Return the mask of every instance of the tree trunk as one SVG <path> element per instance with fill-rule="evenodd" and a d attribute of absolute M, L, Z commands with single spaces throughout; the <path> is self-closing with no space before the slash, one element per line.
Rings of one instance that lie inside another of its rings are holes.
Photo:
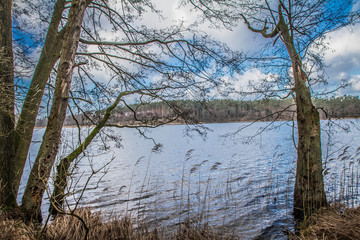
<path fill-rule="evenodd" d="M 305 219 L 319 209 L 327 205 L 326 197 L 324 189 L 321 146 L 320 129 L 320 118 L 317 110 L 312 103 L 309 89 L 306 85 L 307 77 L 305 73 L 301 68 L 300 62 L 298 60 L 293 67 L 294 72 L 297 112 L 298 139 L 297 154 L 298 155 L 294 195 L 294 215 L 295 219 L 301 220 Z"/>
<path fill-rule="evenodd" d="M 62 18 L 62 14 L 65 8 L 66 0 L 58 0 L 55 5 L 53 14 L 39 60 L 34 72 L 34 74 L 25 100 L 22 109 L 16 128 L 16 137 L 15 144 L 16 154 L 14 160 L 16 174 L 14 180 L 14 193 L 16 197 L 19 187 L 23 171 L 26 161 L 38 112 L 46 84 L 47 83 L 51 72 L 56 62 L 60 58 L 61 42 L 63 35 L 63 30 L 59 34 L 58 29 Z"/>
<path fill-rule="evenodd" d="M 96 126 L 86 138 L 83 143 L 76 148 L 73 152 L 61 160 L 58 166 L 57 165 L 57 170 L 56 179 L 54 183 L 54 190 L 51 197 L 51 203 L 49 213 L 55 216 L 61 208 L 62 209 L 63 204 L 65 197 L 65 191 L 67 184 L 69 173 L 69 169 L 71 164 L 80 154 L 84 152 L 84 151 L 94 138 L 100 131 L 105 125 L 110 116 L 111 112 L 119 103 L 122 97 L 135 93 L 140 91 L 131 91 L 129 92 L 124 92 L 120 93 L 115 101 L 111 106 L 107 108 L 103 117 L 100 121 Z"/>
<path fill-rule="evenodd" d="M 76 51 L 78 46 L 82 22 L 88 3 L 84 0 L 73 0 L 71 6 L 65 30 L 65 34 L 62 45 L 61 56 L 55 86 L 55 91 L 47 127 L 43 137 L 42 143 L 40 147 L 38 155 L 32 168 L 22 201 L 22 208 L 28 218 L 41 222 L 41 204 L 46 185 L 57 154 L 61 136 L 61 132 L 67 109 L 69 93 L 71 85 L 72 76 L 75 60 Z"/>
<path fill-rule="evenodd" d="M 321 149 L 320 126 L 320 119 L 319 114 L 312 102 L 309 87 L 305 86 L 309 79 L 303 70 L 301 61 L 294 44 L 292 37 L 280 11 L 280 17 L 278 27 L 283 41 L 286 46 L 289 55 L 291 59 L 295 86 L 297 113 L 298 140 L 297 153 L 297 164 L 295 184 L 294 195 L 294 204 L 293 206 L 295 219 L 300 221 L 306 218 L 322 207 L 327 205 L 322 172 L 322 158 Z"/>
<path fill-rule="evenodd" d="M 0 207 L 6 209 L 11 209 L 17 207 L 16 196 L 14 192 L 13 177 L 14 179 L 14 165 L 12 160 L 15 154 L 15 134 L 14 130 L 15 120 L 14 109 L 15 105 L 14 84 L 14 68 L 12 44 L 12 21 L 11 16 L 12 0 L 2 0 L 0 3 L 0 97 L 0 174 Z"/>
<path fill-rule="evenodd" d="M 322 172 L 321 140 L 320 135 L 320 122 L 319 113 L 312 103 L 309 87 L 305 85 L 308 81 L 308 78 L 302 67 L 301 59 L 295 48 L 293 36 L 288 26 L 288 23 L 292 29 L 291 19 L 286 23 L 282 13 L 282 9 L 286 10 L 281 1 L 279 1 L 278 11 L 279 19 L 275 28 L 269 33 L 267 33 L 266 22 L 264 28 L 260 30 L 252 28 L 246 18 L 242 16 L 249 29 L 254 32 L 261 33 L 264 38 L 273 38 L 280 35 L 282 41 L 285 45 L 289 56 L 291 60 L 295 87 L 297 114 L 298 140 L 297 155 L 297 165 L 294 195 L 294 204 L 293 206 L 295 219 L 300 221 L 311 215 L 320 208 L 327 205 Z"/>

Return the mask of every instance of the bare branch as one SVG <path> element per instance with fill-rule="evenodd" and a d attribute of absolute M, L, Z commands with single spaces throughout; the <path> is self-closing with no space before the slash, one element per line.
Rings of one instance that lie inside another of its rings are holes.
<path fill-rule="evenodd" d="M 279 34 L 279 30 L 277 26 L 276 24 L 276 27 L 269 33 L 267 33 L 268 27 L 266 26 L 267 24 L 267 20 L 265 20 L 264 26 L 262 30 L 256 29 L 252 27 L 251 26 L 249 22 L 246 17 L 242 14 L 241 15 L 247 26 L 250 31 L 257 33 L 261 33 L 264 38 L 272 38 Z"/>

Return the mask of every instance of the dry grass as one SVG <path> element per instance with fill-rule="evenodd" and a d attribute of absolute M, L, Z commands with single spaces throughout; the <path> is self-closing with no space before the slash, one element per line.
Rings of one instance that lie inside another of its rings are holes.
<path fill-rule="evenodd" d="M 319 239 L 324 240 L 356 240 L 360 239 L 360 208 L 354 209 L 347 209 L 343 210 L 337 207 L 337 208 L 334 207 L 329 209 L 325 210 L 316 216 L 311 219 L 310 225 L 306 229 L 302 230 L 300 238 L 302 240 L 308 239 L 311 240 Z"/>
<path fill-rule="evenodd" d="M 221 232 L 206 224 L 205 225 L 199 226 L 195 226 L 193 225 L 189 226 L 185 226 L 172 233 L 170 236 L 164 237 L 161 239 L 166 239 L 187 240 L 230 240 L 243 239 L 239 236 L 233 235 L 235 234 Z"/>
<path fill-rule="evenodd" d="M 116 240 L 165 240 L 169 239 L 184 240 L 226 240 L 241 239 L 241 237 L 218 230 L 207 224 L 188 223 L 180 225 L 174 230 L 166 229 L 150 229 L 144 224 L 136 223 L 136 229 L 134 222 L 128 217 L 124 217 L 107 221 L 102 218 L 101 214 L 97 212 L 93 213 L 89 208 L 79 209 L 76 213 L 85 223 L 89 230 L 87 238 L 89 240 L 101 239 Z M 301 231 L 301 235 L 297 237 L 292 236 L 290 239 L 304 240 L 355 240 L 360 239 L 360 208 L 354 209 L 343 209 L 334 207 L 323 211 L 307 222 L 308 227 Z M 41 229 L 31 224 L 25 224 L 19 220 L 8 219 L 0 214 L 0 240 L 31 240 L 35 239 L 50 240 L 66 240 L 68 239 L 81 240 L 85 239 L 85 228 L 82 222 L 74 216 L 64 215 L 58 216 L 56 219 L 46 226 L 45 231 L 41 234 Z"/>
<path fill-rule="evenodd" d="M 168 239 L 185 240 L 231 240 L 240 238 L 231 234 L 227 234 L 216 230 L 208 225 L 185 224 L 180 226 L 175 230 L 163 229 L 150 229 L 144 224 L 137 223 L 138 228 L 134 228 L 134 224 L 129 217 L 123 217 L 119 219 L 113 219 L 105 222 L 100 213 L 94 213 L 88 208 L 78 209 L 76 213 L 86 224 L 88 230 L 87 240 L 103 239 L 112 240 L 164 240 Z M 4 218 L 0 219 L 0 239 L 13 240 L 30 240 L 34 239 L 51 240 L 65 240 L 69 239 L 76 240 L 81 240 L 85 239 L 86 231 L 83 223 L 77 217 L 66 215 L 62 215 L 57 217 L 54 221 L 47 225 L 43 233 L 41 233 L 41 229 L 37 228 L 33 225 L 26 225 L 19 220 L 9 220 Z"/>
<path fill-rule="evenodd" d="M 18 220 L 10 219 L 5 216 L 0 214 L 0 239 L 3 240 L 25 240 L 36 239 L 36 233 L 37 231 L 35 226 L 31 224 L 27 225 L 20 220 Z"/>
<path fill-rule="evenodd" d="M 89 230 L 88 235 L 88 239 L 132 239 L 133 232 L 133 228 L 130 219 L 125 217 L 120 220 L 113 220 L 105 223 L 101 217 L 100 213 L 92 213 L 88 208 L 78 210 L 76 214 L 83 219 L 86 225 Z M 77 240 L 84 239 L 86 231 L 84 225 L 80 220 L 73 216 L 65 215 L 60 215 L 52 222 L 47 226 L 45 231 L 44 238 L 49 240 L 51 239 L 55 240 L 60 239 L 72 239 Z"/>

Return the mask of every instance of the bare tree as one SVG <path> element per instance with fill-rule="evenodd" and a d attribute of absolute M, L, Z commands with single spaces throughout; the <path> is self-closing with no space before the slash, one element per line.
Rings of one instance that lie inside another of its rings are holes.
<path fill-rule="evenodd" d="M 61 47 L 61 40 L 65 32 L 64 28 L 59 31 L 62 14 L 65 9 L 66 1 L 62 0 L 63 1 L 57 1 L 54 7 L 54 13 L 50 22 L 45 41 L 37 64 L 33 74 L 31 83 L 26 95 L 17 124 L 15 129 L 16 135 L 15 147 L 16 149 L 13 161 L 16 167 L 15 168 L 16 176 L 13 182 L 15 191 L 11 194 L 17 195 L 24 167 L 27 157 L 39 108 L 42 100 L 43 94 L 51 72 L 55 64 L 60 57 Z"/>
<path fill-rule="evenodd" d="M 1 183 L 1 188 L 6 189 L 1 196 L 11 196 L 13 205 L 7 204 L 4 200 L 4 208 L 16 208 L 16 199 L 34 128 L 41 104 L 50 109 L 46 130 L 37 156 L 30 174 L 20 207 L 29 219 L 41 221 L 41 205 L 44 192 L 57 156 L 65 117 L 67 113 L 74 115 L 75 110 L 96 127 L 82 143 L 79 136 L 79 146 L 67 157 L 60 162 L 58 177 L 66 177 L 68 165 L 82 153 L 94 138 L 106 124 L 111 112 L 119 103 L 131 110 L 137 121 L 137 111 L 128 104 L 126 96 L 133 95 L 142 102 L 155 100 L 168 102 L 174 114 L 172 118 L 162 122 L 157 122 L 140 119 L 140 126 L 155 127 L 175 118 L 187 116 L 176 106 L 171 104 L 170 100 L 190 94 L 200 95 L 216 83 L 217 77 L 221 76 L 223 69 L 235 69 L 239 55 L 231 55 L 229 50 L 223 45 L 209 40 L 207 36 L 199 37 L 193 36 L 185 38 L 183 33 L 190 31 L 181 25 L 165 29 L 149 29 L 137 23 L 137 19 L 147 9 L 157 12 L 149 1 L 123 1 L 119 3 L 102 0 L 76 0 L 70 1 L 56 0 L 51 16 L 43 15 L 40 10 L 38 20 L 43 24 L 48 22 L 47 34 L 42 45 L 40 57 L 32 75 L 32 80 L 26 95 L 17 124 L 10 126 L 4 131 L 10 133 L 15 132 L 14 152 L 9 148 L 2 149 L 1 155 L 8 156 L 2 162 L 3 166 L 14 163 L 14 176 L 7 176 L 5 170 L 0 177 L 10 183 Z M 23 5 L 16 5 L 15 20 L 20 18 L 17 14 L 29 14 L 29 10 L 20 11 L 28 7 L 37 12 L 43 3 L 52 5 L 48 2 L 23 0 Z M 93 118 L 89 112 L 97 110 L 105 113 L 98 119 Z M 64 180 L 58 182 L 61 197 L 64 189 Z M 5 8 L 11 19 L 11 1 Z M 95 69 L 104 75 L 98 79 L 93 74 Z M 9 110 L 15 109 L 14 102 L 9 101 Z M 38 23 L 34 20 L 28 25 L 36 27 Z M 105 31 L 109 35 L 103 36 L 99 31 Z M 9 69 L 13 68 L 14 64 L 8 64 Z M 14 79 L 9 78 L 8 80 L 13 84 Z M 4 138 L 11 143 L 12 138 Z M 232 68 L 223 68 L 231 64 Z M 6 94 L 11 97 L 11 90 Z M 12 186 L 8 190 L 5 186 Z M 10 39 L 11 35 L 5 35 Z"/>
<path fill-rule="evenodd" d="M 321 74 L 320 70 L 324 70 L 319 48 L 323 46 L 321 40 L 327 33 L 357 21 L 359 13 L 351 10 L 356 1 L 294 1 L 290 0 L 268 1 L 255 1 L 251 0 L 241 1 L 206 1 L 188 0 L 195 8 L 200 10 L 206 18 L 219 25 L 219 23 L 226 27 L 230 28 L 240 21 L 244 21 L 250 31 L 260 34 L 264 38 L 272 40 L 259 56 L 248 58 L 257 63 L 257 67 L 267 67 L 267 71 L 277 73 L 279 77 L 274 82 L 268 82 L 266 89 L 261 89 L 266 96 L 275 96 L 280 92 L 283 97 L 294 95 L 297 108 L 296 112 L 298 133 L 297 150 L 297 165 L 294 195 L 294 215 L 296 219 L 304 219 L 322 207 L 327 206 L 322 173 L 323 169 L 322 162 L 319 113 L 312 103 L 311 94 L 313 84 L 324 81 Z M 312 51 L 316 47 L 318 52 Z"/>
<path fill-rule="evenodd" d="M 55 89 L 50 116 L 40 149 L 31 171 L 23 197 L 21 208 L 29 218 L 37 219 L 41 219 L 41 205 L 42 199 L 45 189 L 44 183 L 48 181 L 57 154 L 61 136 L 61 131 L 66 114 L 72 78 L 73 69 L 75 65 L 75 58 L 81 31 L 81 27 L 85 11 L 90 2 L 91 1 L 79 0 L 72 2 L 68 17 L 68 21 L 62 43 L 62 50 L 56 78 Z"/>

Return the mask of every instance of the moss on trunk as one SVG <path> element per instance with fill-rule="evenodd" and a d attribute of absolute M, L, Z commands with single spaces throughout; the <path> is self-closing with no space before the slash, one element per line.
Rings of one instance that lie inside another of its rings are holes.
<path fill-rule="evenodd" d="M 323 177 L 320 130 L 320 119 L 319 114 L 312 102 L 309 86 L 307 86 L 308 78 L 302 67 L 302 63 L 299 55 L 296 50 L 293 39 L 281 13 L 281 9 L 279 6 L 279 21 L 278 26 L 281 36 L 291 60 L 295 87 L 297 114 L 298 142 L 297 151 L 297 163 L 294 196 L 294 204 L 293 206 L 295 219 L 301 221 L 311 215 L 319 209 L 327 205 L 324 187 Z"/>
<path fill-rule="evenodd" d="M 23 197 L 21 207 L 29 219 L 32 219 L 41 222 L 42 218 L 41 213 L 41 205 L 47 182 L 57 154 L 61 136 L 61 132 L 67 110 L 70 87 L 71 87 L 72 74 L 75 63 L 75 59 L 76 51 L 78 46 L 83 18 L 88 3 L 84 0 L 77 0 L 72 2 L 65 30 L 65 34 L 62 43 L 61 56 L 56 79 L 54 96 L 48 124 L 36 159 L 31 171 Z"/>
<path fill-rule="evenodd" d="M 17 195 L 20 183 L 27 157 L 39 108 L 45 88 L 56 61 L 60 58 L 61 43 L 63 32 L 57 32 L 62 18 L 62 14 L 65 8 L 66 0 L 58 0 L 55 5 L 53 14 L 39 60 L 34 72 L 30 87 L 29 87 L 16 128 L 15 144 L 16 154 L 13 160 L 16 174 L 14 180 L 14 194 Z"/>
<path fill-rule="evenodd" d="M 110 117 L 112 111 L 119 103 L 122 97 L 139 92 L 140 91 L 129 91 L 121 92 L 113 104 L 107 108 L 103 117 L 90 133 L 85 139 L 83 143 L 78 146 L 74 151 L 60 161 L 59 165 L 57 167 L 56 179 L 54 183 L 54 190 L 51 197 L 51 203 L 49 211 L 51 215 L 56 215 L 62 207 L 65 197 L 65 191 L 67 184 L 69 173 L 69 169 L 71 164 L 75 159 L 79 157 L 88 146 L 94 138 L 100 131 L 103 128 Z"/>

